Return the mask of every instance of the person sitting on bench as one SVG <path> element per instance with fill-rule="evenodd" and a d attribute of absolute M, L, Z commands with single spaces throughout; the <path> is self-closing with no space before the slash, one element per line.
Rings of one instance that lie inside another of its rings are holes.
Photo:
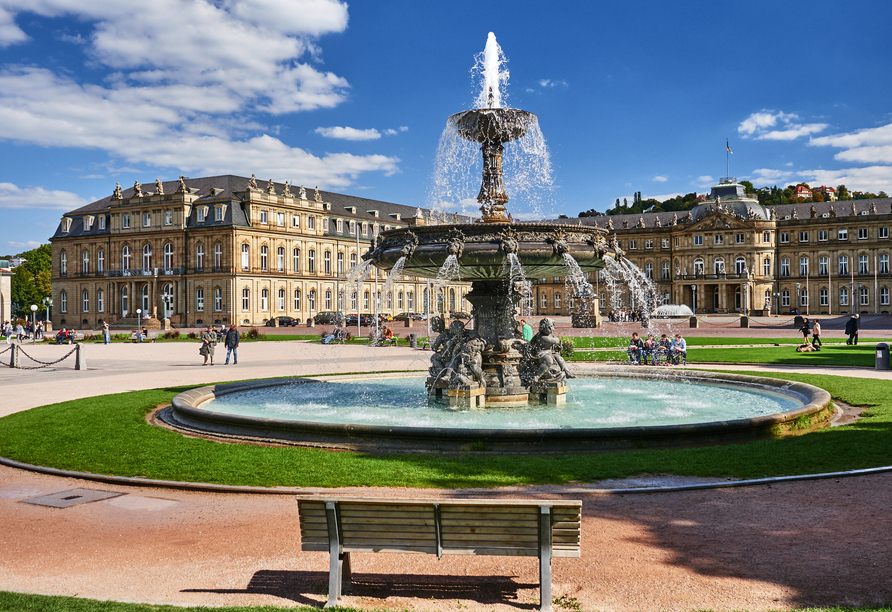
<path fill-rule="evenodd" d="M 679 332 L 677 333 L 670 347 L 670 353 L 673 363 L 677 364 L 681 363 L 686 365 L 686 342 Z"/>

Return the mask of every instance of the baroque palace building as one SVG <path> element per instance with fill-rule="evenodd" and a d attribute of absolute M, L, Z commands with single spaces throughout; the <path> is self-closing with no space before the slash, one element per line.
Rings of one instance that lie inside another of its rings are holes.
<path fill-rule="evenodd" d="M 889 313 L 892 284 L 890 273 L 892 198 L 789 204 L 765 207 L 731 177 L 713 188 L 708 198 L 690 211 L 590 217 L 561 221 L 604 227 L 633 262 L 654 282 L 663 303 L 685 304 L 697 313 L 747 313 L 757 315 L 788 313 L 797 308 L 802 314 Z M 535 280 L 532 290 L 533 312 L 543 315 L 568 315 L 574 309 L 574 300 L 562 278 Z M 612 307 L 598 274 L 589 277 L 600 299 L 602 313 Z M 618 296 L 620 308 L 641 308 L 628 293 Z"/>
<path fill-rule="evenodd" d="M 117 187 L 113 195 L 65 214 L 51 240 L 53 256 L 52 285 L 54 304 L 52 319 L 56 326 L 95 328 L 103 321 L 135 326 L 137 312 L 154 320 L 168 318 L 178 326 L 217 324 L 259 325 L 282 315 L 305 321 L 324 311 L 375 313 L 375 296 L 383 290 L 387 274 L 375 269 L 360 285 L 346 282 L 346 277 L 382 230 L 428 223 L 422 209 L 317 190 L 310 191 L 271 181 L 258 186 L 256 180 L 230 175 L 159 183 L 147 194 L 138 183 L 125 190 Z M 467 309 L 468 283 L 451 283 L 436 292 L 424 278 L 398 277 L 378 299 L 381 313 L 458 311 Z"/>

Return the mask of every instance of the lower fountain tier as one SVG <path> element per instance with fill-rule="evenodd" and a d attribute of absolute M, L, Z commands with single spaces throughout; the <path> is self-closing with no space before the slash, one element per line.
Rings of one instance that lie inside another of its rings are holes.
<path fill-rule="evenodd" d="M 605 257 L 616 257 L 622 253 L 615 244 L 607 242 L 605 230 L 596 227 L 550 223 L 480 223 L 476 224 L 421 226 L 391 230 L 381 233 L 377 246 L 364 255 L 363 259 L 370 259 L 379 268 L 390 270 L 400 258 L 405 257 L 403 275 L 436 279 L 449 255 L 455 255 L 459 265 L 459 277 L 465 281 L 506 279 L 505 262 L 509 254 L 516 254 L 528 279 L 565 276 L 568 272 L 564 255 L 568 254 L 575 260 L 583 272 L 593 272 L 606 267 Z"/>

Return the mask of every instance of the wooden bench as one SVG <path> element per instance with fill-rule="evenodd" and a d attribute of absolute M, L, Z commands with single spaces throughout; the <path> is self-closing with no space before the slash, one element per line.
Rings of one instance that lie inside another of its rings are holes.
<path fill-rule="evenodd" d="M 325 608 L 338 605 L 343 580 L 351 581 L 350 553 L 358 552 L 417 553 L 451 555 L 537 556 L 539 560 L 540 586 L 540 611 L 551 611 L 551 557 L 579 557 L 581 549 L 581 500 L 488 500 L 478 499 L 454 500 L 384 499 L 298 495 L 297 499 L 299 511 L 302 551 L 328 551 L 330 555 L 329 595 Z"/>

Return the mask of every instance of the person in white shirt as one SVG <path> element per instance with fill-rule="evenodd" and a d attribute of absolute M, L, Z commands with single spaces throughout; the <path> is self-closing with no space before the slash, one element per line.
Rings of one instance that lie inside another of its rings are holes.
<path fill-rule="evenodd" d="M 677 364 L 680 362 L 686 365 L 686 342 L 679 332 L 677 333 L 670 347 L 670 355 L 673 363 Z"/>

